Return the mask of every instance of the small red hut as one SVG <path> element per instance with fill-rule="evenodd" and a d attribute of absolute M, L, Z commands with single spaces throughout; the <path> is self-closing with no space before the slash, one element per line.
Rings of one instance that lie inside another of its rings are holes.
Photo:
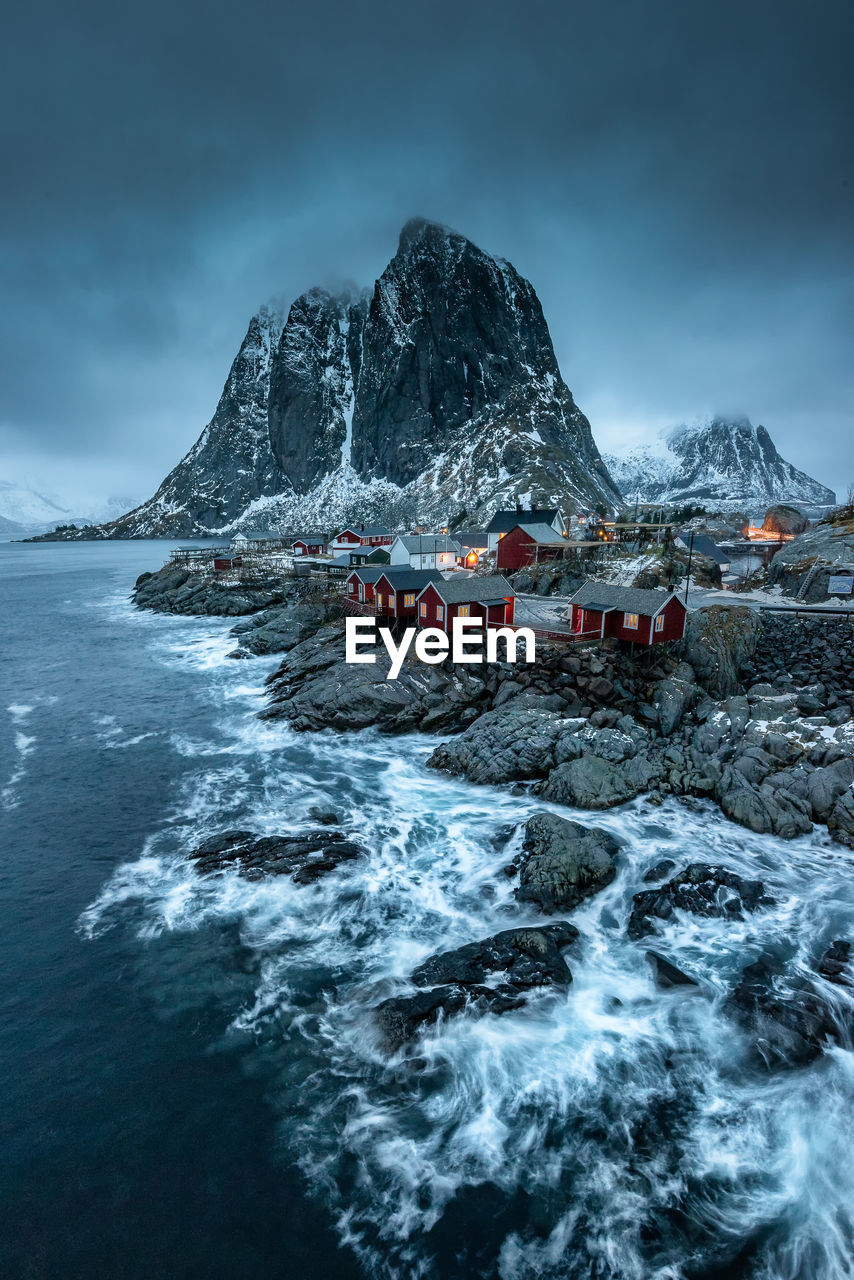
<path fill-rule="evenodd" d="M 498 568 L 505 572 L 513 572 L 530 565 L 562 558 L 569 544 L 553 527 L 544 523 L 526 523 L 516 525 L 500 538 L 496 552 L 496 563 Z"/>
<path fill-rule="evenodd" d="M 417 570 L 406 567 L 399 568 L 391 566 L 383 570 L 375 581 L 374 589 L 376 614 L 391 618 L 416 617 L 418 594 L 429 584 L 442 581 L 441 573 L 435 569 Z"/>
<path fill-rule="evenodd" d="M 320 534 L 306 534 L 295 538 L 291 544 L 293 555 L 323 555 L 326 551 L 326 538 Z"/>
<path fill-rule="evenodd" d="M 497 627 L 513 624 L 516 592 L 501 574 L 449 579 L 431 583 L 422 590 L 418 599 L 418 624 L 423 627 L 436 627 L 450 633 L 454 617 L 479 618 L 484 626 Z"/>
<path fill-rule="evenodd" d="M 375 584 L 384 572 L 383 566 L 371 565 L 362 565 L 353 569 L 346 580 L 347 597 L 351 600 L 363 603 L 374 603 Z"/>
<path fill-rule="evenodd" d="M 664 590 L 632 588 L 588 580 L 572 597 L 567 614 L 575 637 L 590 639 L 612 637 L 647 645 L 682 639 L 684 634 L 687 614 L 686 606 L 673 593 Z"/>

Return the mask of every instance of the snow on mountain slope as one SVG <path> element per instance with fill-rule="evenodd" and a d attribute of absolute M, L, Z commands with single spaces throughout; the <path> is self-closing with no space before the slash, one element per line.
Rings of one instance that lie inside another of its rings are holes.
<path fill-rule="evenodd" d="M 336 297 L 314 288 L 293 302 L 285 322 L 278 308 L 265 308 L 252 320 L 211 423 L 149 501 L 95 533 L 104 537 L 185 536 L 217 534 L 270 522 L 288 528 L 363 519 L 397 522 L 448 518 L 462 510 L 479 522 L 520 493 L 539 506 L 559 502 L 575 509 L 614 508 L 621 499 L 594 443 L 589 424 L 562 379 L 542 310 L 533 287 L 507 263 L 485 254 L 462 235 L 417 218 L 404 226 L 397 252 L 370 292 Z"/>
<path fill-rule="evenodd" d="M 620 456 L 609 455 L 606 459 L 612 477 L 630 502 L 638 495 L 642 502 L 697 503 L 722 509 L 741 507 L 760 508 L 779 502 L 829 506 L 837 501 L 834 492 L 781 458 L 764 426 L 755 426 L 745 417 L 731 419 L 715 416 L 690 425 L 683 424 L 661 434 L 651 445 L 636 447 Z"/>

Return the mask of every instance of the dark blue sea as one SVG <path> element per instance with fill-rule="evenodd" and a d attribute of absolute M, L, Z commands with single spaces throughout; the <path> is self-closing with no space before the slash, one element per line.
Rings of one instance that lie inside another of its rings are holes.
<path fill-rule="evenodd" d="M 581 931 L 569 994 L 540 993 L 522 1010 L 499 1017 L 454 1019 L 391 1060 L 379 1044 L 371 1011 L 427 954 L 539 918 L 516 905 L 503 870 L 508 832 L 540 806 L 536 799 L 442 777 L 424 767 L 434 740 L 294 731 L 256 718 L 275 659 L 232 660 L 228 621 L 142 615 L 128 601 L 136 575 L 163 562 L 169 544 L 141 543 L 0 545 L 0 1275 L 21 1280 L 245 1280 L 374 1277 L 641 1280 L 841 1280 L 854 1274 L 854 1054 L 836 1048 L 807 1069 L 760 1073 L 723 1005 L 744 964 L 784 936 L 807 967 L 833 937 L 854 937 L 852 855 L 819 834 L 787 843 L 733 826 L 711 807 L 634 805 L 596 818 L 626 841 L 616 881 L 571 917 Z M 742 922 L 682 919 L 666 926 L 660 948 L 701 980 L 697 993 L 657 992 L 641 947 L 625 939 L 625 920 L 646 869 L 661 858 L 717 861 L 764 880 L 777 905 Z M 303 829 L 315 804 L 334 809 L 370 853 L 308 888 L 279 877 L 250 883 L 232 872 L 201 878 L 186 855 L 202 838 L 235 825 L 269 833 Z"/>

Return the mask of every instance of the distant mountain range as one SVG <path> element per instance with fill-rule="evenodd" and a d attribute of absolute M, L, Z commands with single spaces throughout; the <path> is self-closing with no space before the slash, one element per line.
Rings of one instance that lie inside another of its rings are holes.
<path fill-rule="evenodd" d="M 18 538 L 54 529 L 59 524 L 95 524 L 114 519 L 128 509 L 128 498 L 114 498 L 89 506 L 82 510 L 63 506 L 60 501 L 28 486 L 7 481 L 0 481 L 0 538 Z"/>
<path fill-rule="evenodd" d="M 681 425 L 661 434 L 654 443 L 634 448 L 622 455 L 605 456 L 612 477 L 628 501 L 657 502 L 680 505 L 689 503 L 722 509 L 760 509 L 779 502 L 814 506 L 834 505 L 836 493 L 782 459 L 764 426 L 754 426 L 746 417 L 726 418 L 716 416 L 690 425 Z"/>
<path fill-rule="evenodd" d="M 239 526 L 331 526 L 354 520 L 399 522 L 447 520 L 462 515 L 471 524 L 485 521 L 494 510 L 519 500 L 523 505 L 613 509 L 621 500 L 597 449 L 588 422 L 563 381 L 537 294 L 510 264 L 483 252 L 463 236 L 418 218 L 404 226 L 396 254 L 369 292 L 338 296 L 314 288 L 293 302 L 286 319 L 276 306 L 263 307 L 252 319 L 210 424 L 149 501 L 98 531 L 102 537 L 187 536 L 227 533 Z"/>
<path fill-rule="evenodd" d="M 834 493 L 781 458 L 764 427 L 721 417 L 671 430 L 652 444 L 603 460 L 586 419 L 562 378 L 535 288 L 507 262 L 484 253 L 461 234 L 419 218 L 404 225 L 396 253 L 371 290 L 336 294 L 313 288 L 295 300 L 286 315 L 280 305 L 263 306 L 251 320 L 210 423 L 149 501 L 93 530 L 73 536 L 112 538 L 227 535 L 240 528 L 331 528 L 355 521 L 392 524 L 464 520 L 467 525 L 483 524 L 499 508 L 560 506 L 576 513 L 616 511 L 625 500 L 757 509 L 779 501 L 823 506 L 835 502 Z M 39 526 L 82 522 L 70 512 L 39 509 Z M 3 503 L 0 491 L 0 516 L 24 526 L 24 504 Z"/>

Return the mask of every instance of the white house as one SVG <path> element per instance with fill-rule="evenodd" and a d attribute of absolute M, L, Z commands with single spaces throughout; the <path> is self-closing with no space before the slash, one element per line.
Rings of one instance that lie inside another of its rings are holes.
<path fill-rule="evenodd" d="M 395 565 L 407 565 L 414 569 L 454 569 L 462 552 L 460 544 L 448 534 L 418 534 L 397 536 L 390 547 L 390 564 Z"/>

